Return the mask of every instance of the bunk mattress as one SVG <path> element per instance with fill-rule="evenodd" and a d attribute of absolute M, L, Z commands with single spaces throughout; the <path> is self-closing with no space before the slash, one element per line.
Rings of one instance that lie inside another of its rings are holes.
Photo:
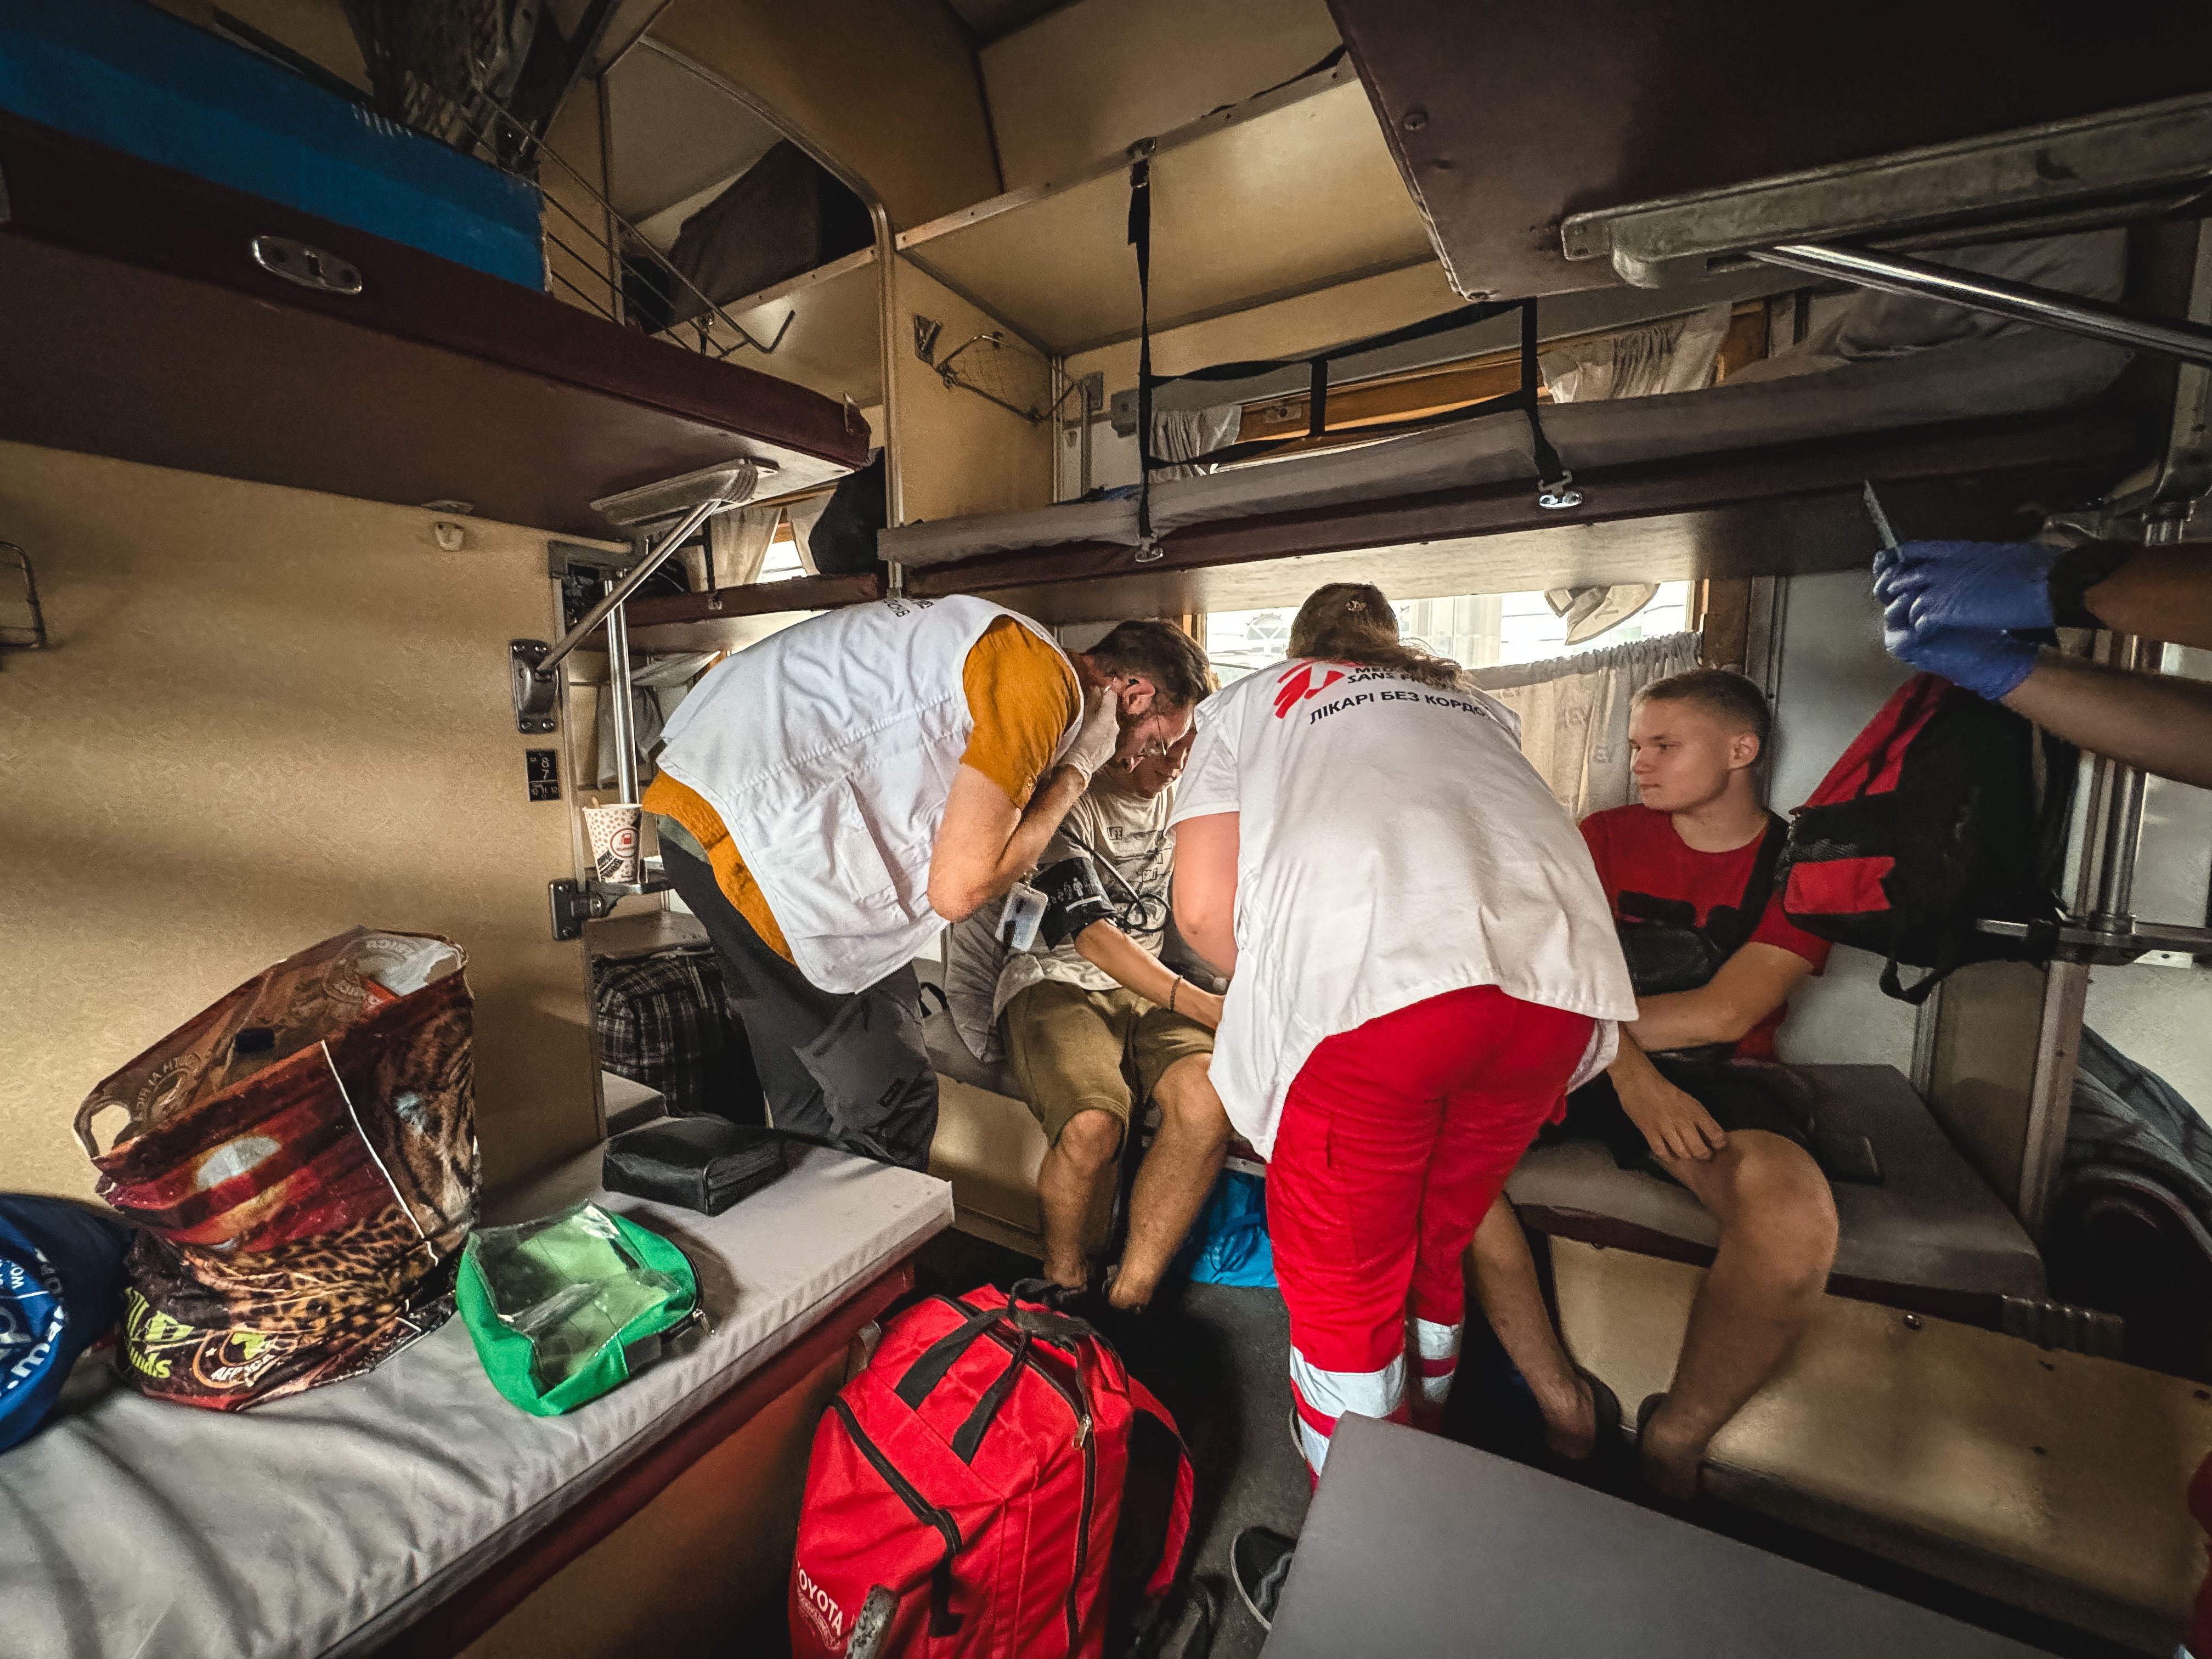
<path fill-rule="evenodd" d="M 1543 428 L 1567 465 L 1577 471 L 1968 420 L 2058 410 L 2087 400 L 2108 386 L 2130 358 L 2127 349 L 2055 331 L 2035 330 L 1791 377 L 1615 401 L 1544 406 Z M 1160 536 L 1187 526 L 1537 478 L 1527 419 L 1509 412 L 1416 434 L 1157 483 L 1152 494 L 1152 529 Z M 881 556 L 912 567 L 1024 549 L 1075 544 L 1139 544 L 1136 501 L 1122 499 L 904 526 L 881 533 Z"/>
<path fill-rule="evenodd" d="M 2039 1299 L 2045 1294 L 2045 1267 L 2033 1241 L 1992 1189 L 1964 1159 L 1901 1073 L 1880 1065 L 1816 1065 L 1797 1068 L 1820 1092 L 1817 1112 L 1822 1130 L 1866 1135 L 1884 1175 L 1881 1184 L 1834 1183 L 1840 1234 L 1829 1288 L 1832 1292 L 1975 1323 L 1997 1323 L 2002 1298 Z M 1540 1231 L 1678 1259 L 1709 1261 L 1719 1236 L 1711 1215 L 1686 1189 L 1646 1171 L 1620 1170 L 1607 1148 L 1595 1141 L 1573 1141 L 1530 1151 L 1509 1181 L 1507 1192 L 1527 1224 Z"/>
<path fill-rule="evenodd" d="M 811 1326 L 951 1222 L 952 1200 L 944 1182 L 821 1148 L 799 1149 L 789 1176 L 714 1218 L 597 1190 L 597 1147 L 493 1219 L 518 1220 L 587 1196 L 678 1241 L 696 1267 L 711 1332 L 699 1346 L 562 1418 L 528 1417 L 494 1393 L 458 1317 L 362 1377 L 239 1414 L 192 1411 L 120 1390 L 48 1426 L 0 1462 L 0 1625 L 8 1653 L 95 1659 L 274 1659 L 368 1653 L 584 1499 L 600 1484 L 801 1340 Z"/>

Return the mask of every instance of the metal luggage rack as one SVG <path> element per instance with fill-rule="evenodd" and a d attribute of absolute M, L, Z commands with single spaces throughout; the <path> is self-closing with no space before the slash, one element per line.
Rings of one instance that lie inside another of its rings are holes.
<path fill-rule="evenodd" d="M 617 273 L 625 263 L 643 253 L 708 309 L 700 315 L 651 337 L 720 361 L 747 347 L 771 356 L 781 345 L 796 313 L 787 313 L 773 337 L 764 340 L 749 331 L 652 244 L 591 181 L 548 143 L 529 133 L 526 125 L 503 104 L 488 95 L 483 100 L 491 113 L 483 118 L 456 109 L 455 118 L 489 152 L 496 156 L 520 134 L 529 138 L 528 156 L 549 159 L 603 211 L 620 236 L 593 225 L 555 195 L 539 187 L 540 199 L 569 222 L 568 234 L 581 241 L 589 252 L 579 249 L 546 222 L 544 240 L 585 268 L 605 270 L 612 307 L 556 269 L 549 257 L 544 264 L 549 283 L 557 283 L 583 306 L 617 325 L 631 326 L 622 301 Z M 719 320 L 736 337 L 725 345 L 714 339 L 713 325 Z M 520 177 L 530 177 L 518 168 L 509 168 Z"/>
<path fill-rule="evenodd" d="M 27 550 L 12 543 L 0 542 L 0 567 L 12 568 L 21 574 L 22 589 L 22 602 L 28 621 L 22 623 L 0 623 L 0 650 L 41 650 L 52 646 L 38 593 L 33 567 Z"/>

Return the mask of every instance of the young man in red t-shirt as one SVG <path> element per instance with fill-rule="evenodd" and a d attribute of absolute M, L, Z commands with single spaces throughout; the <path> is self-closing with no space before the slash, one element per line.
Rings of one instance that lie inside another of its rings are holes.
<path fill-rule="evenodd" d="M 1626 942 L 1638 927 L 1668 922 L 1702 932 L 1717 966 L 1696 988 L 1638 996 L 1638 1018 L 1622 1028 L 1619 1055 L 1605 1074 L 1571 1098 L 1566 1131 L 1608 1140 L 1625 1164 L 1644 1158 L 1692 1191 L 1719 1222 L 1717 1255 L 1696 1298 L 1673 1382 L 1640 1428 L 1640 1455 L 1646 1479 L 1668 1496 L 1693 1496 L 1707 1443 L 1781 1364 L 1818 1303 L 1834 1255 L 1838 1225 L 1832 1193 L 1790 1115 L 1759 1087 L 1728 1087 L 1734 1067 L 1705 1066 L 1711 1109 L 1664 1074 L 1686 1075 L 1671 1055 L 1695 1049 L 1700 1060 L 1770 1061 L 1790 993 L 1824 966 L 1829 946 L 1792 925 L 1774 892 L 1748 929 L 1738 918 L 1771 823 L 1753 776 L 1771 726 L 1765 696 L 1742 676 L 1707 669 L 1663 679 L 1638 695 L 1628 734 L 1641 803 L 1592 814 L 1581 826 Z M 1574 1370 L 1553 1331 L 1518 1220 L 1502 1198 L 1484 1221 L 1472 1249 L 1477 1296 L 1542 1408 L 1553 1449 L 1574 1455 L 1594 1444 L 1597 1420 L 1590 1380 Z"/>

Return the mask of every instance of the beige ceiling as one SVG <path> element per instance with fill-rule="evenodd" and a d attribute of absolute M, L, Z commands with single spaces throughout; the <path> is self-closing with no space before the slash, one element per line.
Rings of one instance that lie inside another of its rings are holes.
<path fill-rule="evenodd" d="M 611 141 L 610 196 L 617 211 L 635 222 L 740 174 L 784 136 L 723 88 L 644 42 L 625 54 L 605 76 Z"/>
<path fill-rule="evenodd" d="M 1153 168 L 1153 325 L 1156 330 L 1432 258 L 1427 230 L 1404 189 L 1358 79 L 1346 69 L 1215 116 L 1164 138 Z M 1117 158 L 1067 185 L 1006 196 L 902 234 L 899 245 L 916 263 L 1049 350 L 1065 353 L 1133 334 L 1139 320 L 1133 254 L 1127 242 L 1127 170 Z"/>
<path fill-rule="evenodd" d="M 959 17 L 981 44 L 988 44 L 1019 29 L 1039 18 L 1069 3 L 1069 0 L 946 0 L 947 6 Z"/>

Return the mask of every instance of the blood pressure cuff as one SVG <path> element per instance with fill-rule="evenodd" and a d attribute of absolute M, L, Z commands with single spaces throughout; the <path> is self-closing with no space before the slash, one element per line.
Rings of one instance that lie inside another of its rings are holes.
<path fill-rule="evenodd" d="M 1056 947 L 1075 938 L 1091 923 L 1110 918 L 1113 912 L 1091 858 L 1079 853 L 1046 869 L 1036 878 L 1035 885 L 1046 895 L 1047 907 L 1041 926 L 1042 937 L 1048 946 Z"/>

